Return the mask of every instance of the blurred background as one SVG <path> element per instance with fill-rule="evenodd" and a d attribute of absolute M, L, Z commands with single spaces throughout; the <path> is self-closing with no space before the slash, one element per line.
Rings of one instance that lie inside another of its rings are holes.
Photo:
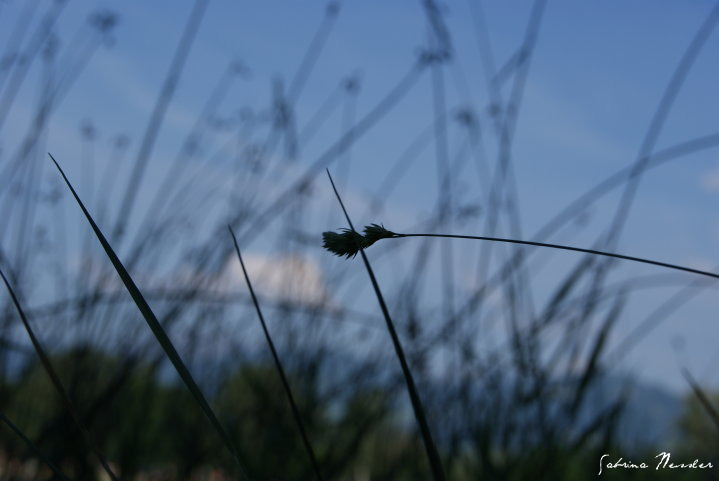
<path fill-rule="evenodd" d="M 101 451 L 119 479 L 235 479 L 237 466 L 156 340 L 47 153 L 52 153 L 142 292 L 238 451 L 244 470 L 253 480 L 316 478 L 251 299 L 227 226 L 232 226 L 324 480 L 412 480 L 432 478 L 403 375 L 363 261 L 335 257 L 322 248 L 322 232 L 348 227 L 324 169 L 329 169 L 356 228 L 378 222 L 394 232 L 482 235 L 556 243 L 615 252 L 717 272 L 719 176 L 716 84 L 719 79 L 719 7 L 713 2 L 610 2 L 458 0 L 296 2 L 215 0 L 138 2 L 74 0 L 0 0 L 0 266 L 89 436 L 83 434 L 45 370 L 9 294 L 0 294 L 0 479 L 60 479 L 37 452 L 72 479 L 110 479 L 92 452 Z M 472 240 L 409 238 L 381 240 L 367 251 L 412 372 L 447 480 L 583 479 L 596 475 L 601 454 L 650 463 L 664 450 L 678 460 L 719 462 L 719 437 L 710 406 L 719 405 L 717 279 L 591 255 Z M 604 475 L 619 479 L 716 479 L 716 470 L 644 471 L 614 469 Z"/>

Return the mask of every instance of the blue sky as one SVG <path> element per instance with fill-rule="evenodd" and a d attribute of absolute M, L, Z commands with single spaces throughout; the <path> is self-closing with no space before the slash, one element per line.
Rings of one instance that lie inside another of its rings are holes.
<path fill-rule="evenodd" d="M 585 2 L 549 0 L 523 99 L 513 152 L 524 233 L 529 236 L 562 207 L 605 177 L 634 161 L 646 129 L 672 73 L 688 43 L 714 4 L 707 1 L 639 1 Z M 118 9 L 120 19 L 112 47 L 97 52 L 53 118 L 48 146 L 65 164 L 72 177 L 79 180 L 80 123 L 90 118 L 99 132 L 98 157 L 107 156 L 110 138 L 122 132 L 134 140 L 130 152 L 134 155 L 193 1 L 115 2 L 72 1 L 58 26 L 60 37 L 69 38 L 92 9 Z M 144 195 L 179 148 L 178 138 L 190 128 L 214 84 L 233 57 L 247 65 L 252 74 L 238 81 L 223 110 L 228 116 L 243 106 L 259 111 L 269 105 L 272 79 L 282 78 L 288 85 L 323 17 L 326 2 L 250 1 L 211 0 L 156 146 Z M 427 21 L 418 1 L 346 1 L 342 2 L 340 13 L 295 109 L 302 125 L 346 76 L 357 74 L 362 82 L 356 102 L 356 119 L 367 113 L 408 70 L 418 50 L 428 41 Z M 718 263 L 719 225 L 719 163 L 716 150 L 709 150 L 653 170 L 644 177 L 618 251 L 711 270 Z M 711 367 L 719 354 L 715 341 L 719 332 L 715 317 L 719 298 L 711 288 L 683 308 L 643 342 L 626 361 L 625 368 L 674 389 L 684 389 L 671 343 L 680 336 L 686 348 L 678 354 L 701 381 L 717 385 L 719 378 Z M 396 108 L 352 148 L 351 196 L 360 202 L 389 165 L 433 118 L 430 76 L 425 74 Z M 703 49 L 675 103 L 656 147 L 660 148 L 716 131 L 719 33 L 715 33 Z M 357 219 L 357 223 L 381 220 L 399 230 L 412 225 L 412 219 L 433 209 L 437 182 L 433 146 L 429 146 L 391 198 L 387 219 Z M 487 93 L 468 1 L 443 2 L 458 62 L 467 81 L 469 100 L 486 112 Z M 502 65 L 520 44 L 532 3 L 483 1 L 495 62 Z M 2 133 L 3 146 L 13 146 L 13 136 L 24 130 L 40 72 L 36 67 L 11 115 L 16 121 Z M 554 240 L 589 246 L 609 218 L 618 198 L 617 191 L 592 209 L 590 228 L 570 238 Z M 628 307 L 617 333 L 628 330 L 674 289 L 645 290 Z M 342 117 L 339 108 L 302 154 L 301 162 L 313 161 L 341 133 Z M 4 39 L 22 1 L 9 0 L 0 12 L 0 42 Z M 468 100 L 447 74 L 447 106 L 461 106 Z M 621 266 L 624 274 L 652 273 L 651 268 Z M 492 136 L 486 116 L 479 119 L 485 136 Z M 459 130 L 450 128 L 450 141 L 459 144 Z M 570 257 L 557 254 L 559 270 Z M 458 225 L 455 229 L 475 234 L 477 229 Z M 214 166 L 221 173 L 227 164 Z"/>

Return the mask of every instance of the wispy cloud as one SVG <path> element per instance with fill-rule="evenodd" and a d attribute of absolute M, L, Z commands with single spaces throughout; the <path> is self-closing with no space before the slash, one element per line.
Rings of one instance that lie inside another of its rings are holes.
<path fill-rule="evenodd" d="M 276 302 L 287 302 L 296 305 L 316 306 L 325 305 L 329 302 L 329 296 L 323 272 L 319 264 L 309 257 L 298 254 L 294 255 L 279 255 L 248 253 L 243 258 L 254 288 L 260 296 Z M 232 295 L 246 292 L 246 285 L 240 265 L 234 252 L 227 259 L 222 270 L 215 276 L 208 279 L 206 273 L 192 272 L 186 268 L 159 275 L 136 269 L 132 275 L 141 288 L 148 291 L 181 289 L 202 280 L 207 283 L 207 292 L 224 295 Z M 72 263 L 73 272 L 95 279 L 97 287 L 107 294 L 124 292 L 124 287 L 110 265 L 102 259 L 91 256 L 82 256 Z"/>
<path fill-rule="evenodd" d="M 708 192 L 715 192 L 719 191 L 719 167 L 717 167 L 712 170 L 708 172 L 701 176 L 700 181 L 702 188 Z"/>
<path fill-rule="evenodd" d="M 259 294 L 281 302 L 289 302 L 315 306 L 324 304 L 327 300 L 328 296 L 323 274 L 320 266 L 308 257 L 299 255 L 271 256 L 256 254 L 248 254 L 244 259 L 248 273 L 255 289 Z M 218 289 L 235 291 L 246 289 L 242 271 L 239 262 L 234 254 L 228 259 L 224 269 L 218 281 Z"/>

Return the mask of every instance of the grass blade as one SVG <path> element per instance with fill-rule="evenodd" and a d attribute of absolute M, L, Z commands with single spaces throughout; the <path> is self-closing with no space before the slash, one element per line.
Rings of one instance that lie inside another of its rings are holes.
<path fill-rule="evenodd" d="M 276 368 L 279 374 L 296 422 L 313 469 L 318 480 L 322 481 L 322 475 L 313 449 L 301 419 L 299 410 L 296 404 L 283 367 L 268 329 L 244 263 L 236 237 L 231 227 L 228 224 L 228 228 L 232 237 L 234 245 L 243 273 L 248 288 L 265 336 L 273 357 Z"/>
<path fill-rule="evenodd" d="M 397 333 L 375 276 L 368 259 L 360 242 L 356 240 L 356 245 L 363 260 L 382 311 L 396 354 L 401 366 L 415 417 L 418 422 L 431 469 L 435 481 L 444 481 L 445 477 L 440 456 L 432 438 L 426 416 L 402 347 L 399 337 Z M 362 237 L 355 230 L 328 169 L 327 175 L 350 228 L 350 231 L 356 234 L 353 238 Z"/>
<path fill-rule="evenodd" d="M 10 428 L 17 436 L 21 438 L 36 455 L 40 459 L 50 468 L 57 477 L 64 481 L 71 481 L 47 456 L 45 456 L 42 452 L 29 438 L 2 413 L 0 413 L 0 420 Z"/>
<path fill-rule="evenodd" d="M 447 234 L 413 233 L 409 234 L 392 232 L 376 224 L 365 227 L 365 236 L 353 230 L 342 229 L 342 233 L 328 232 L 323 232 L 324 248 L 338 256 L 354 257 L 361 249 L 369 247 L 378 240 L 386 238 L 399 238 L 424 237 L 478 240 L 532 246 L 577 252 L 625 260 L 677 270 L 719 279 L 718 273 L 696 269 L 684 266 L 643 258 L 579 247 L 526 240 L 481 236 Z"/>
<path fill-rule="evenodd" d="M 93 441 L 89 432 L 78 413 L 73 404 L 57 373 L 53 367 L 44 349 L 37 338 L 28 320 L 16 295 L 2 269 L 0 269 L 0 275 L 11 297 L 13 303 L 15 307 L 34 348 L 37 353 L 42 365 L 55 388 L 61 396 L 66 406 L 81 434 L 85 443 L 93 452 L 112 481 L 119 481 L 110 467 L 102 453 Z"/>
<path fill-rule="evenodd" d="M 222 441 L 233 457 L 243 478 L 250 479 L 243 467 L 233 443 L 215 415 L 165 331 L 147 302 L 129 274 L 82 202 L 63 171 L 53 156 L 48 154 L 59 171 L 81 209 L 126 288 L 158 341 L 187 387 L 219 435 Z"/>

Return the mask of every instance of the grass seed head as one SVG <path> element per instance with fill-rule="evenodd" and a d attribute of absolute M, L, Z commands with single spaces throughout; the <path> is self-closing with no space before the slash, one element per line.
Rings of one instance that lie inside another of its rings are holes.
<path fill-rule="evenodd" d="M 349 258 L 355 257 L 364 242 L 364 237 L 360 234 L 349 229 L 341 229 L 339 233 L 337 232 L 328 231 L 323 233 L 323 247 L 337 256 Z"/>
<path fill-rule="evenodd" d="M 353 230 L 344 228 L 337 232 L 328 231 L 323 233 L 323 247 L 334 254 L 341 257 L 351 258 L 355 257 L 361 248 L 366 249 L 380 239 L 396 237 L 396 234 L 377 224 L 372 224 L 364 227 L 364 236 Z"/>
<path fill-rule="evenodd" d="M 364 227 L 364 238 L 367 243 L 367 247 L 368 247 L 380 239 L 397 237 L 397 234 L 388 230 L 382 225 L 374 224 L 369 225 Z"/>

